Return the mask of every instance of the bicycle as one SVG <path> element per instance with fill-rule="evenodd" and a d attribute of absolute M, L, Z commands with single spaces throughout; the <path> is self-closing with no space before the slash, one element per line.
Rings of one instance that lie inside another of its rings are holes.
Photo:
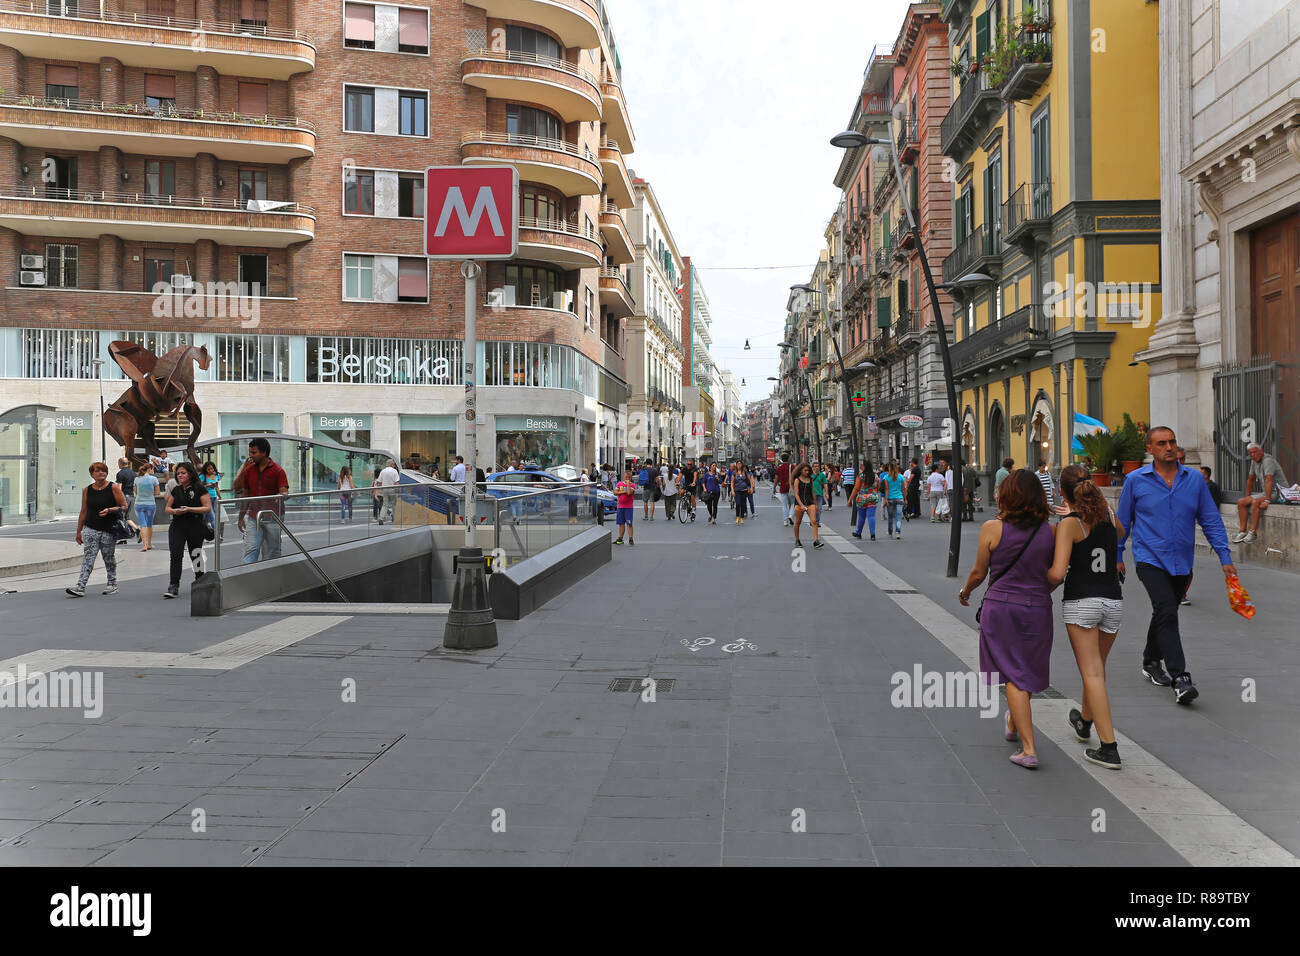
<path fill-rule="evenodd" d="M 688 522 L 688 514 L 689 516 L 689 521 L 693 523 L 696 519 L 696 511 L 694 506 L 691 502 L 692 496 L 684 493 L 680 498 L 677 505 L 677 515 L 680 523 L 684 524 Z"/>

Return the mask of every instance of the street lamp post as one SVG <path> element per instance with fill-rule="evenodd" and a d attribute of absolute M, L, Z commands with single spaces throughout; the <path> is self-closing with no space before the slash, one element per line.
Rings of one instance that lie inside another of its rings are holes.
<path fill-rule="evenodd" d="M 860 469 L 862 462 L 859 451 L 854 408 L 849 390 L 848 379 L 838 341 L 838 333 L 843 321 L 843 311 L 841 307 L 840 312 L 840 321 L 833 326 L 830 337 L 840 372 L 840 379 L 844 389 L 846 412 L 850 430 L 852 461 L 855 472 Z M 793 291 L 825 294 L 825 290 L 815 288 L 808 284 L 800 284 L 791 287 Z"/>
<path fill-rule="evenodd" d="M 938 336 L 953 434 L 950 438 L 953 474 L 953 497 L 958 504 L 952 509 L 951 527 L 947 571 L 947 577 L 957 577 L 961 542 L 961 523 L 962 467 L 960 443 L 955 433 L 961 417 L 959 409 L 951 358 L 936 285 L 925 253 L 920 229 L 909 203 L 903 202 L 904 208 L 926 284 L 931 303 Z M 887 145 L 890 150 L 897 182 L 901 191 L 904 180 L 896 142 L 892 135 L 886 139 L 872 138 L 854 129 L 832 136 L 831 144 L 839 148 L 850 149 L 873 145 Z"/>
<path fill-rule="evenodd" d="M 90 364 L 94 367 L 99 386 L 101 449 L 100 460 L 106 462 L 106 424 L 104 420 L 105 411 L 104 406 L 102 368 L 105 364 L 105 360 L 101 358 L 90 359 Z M 125 450 L 129 458 L 133 453 L 134 449 Z"/>

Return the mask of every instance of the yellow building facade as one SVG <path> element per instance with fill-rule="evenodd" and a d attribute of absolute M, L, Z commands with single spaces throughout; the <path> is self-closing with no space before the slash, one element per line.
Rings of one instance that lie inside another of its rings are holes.
<path fill-rule="evenodd" d="M 958 427 L 964 458 L 990 477 L 1006 456 L 1032 468 L 1041 457 L 1058 468 L 1071 461 L 1074 414 L 1085 414 L 1116 429 L 1126 411 L 1137 421 L 1148 421 L 1148 370 L 1133 359 L 1145 346 L 1160 312 L 1160 154 L 1158 108 L 1158 6 L 1115 0 L 1023 5 L 1013 0 L 949 0 L 942 13 L 949 26 L 953 104 L 942 125 L 941 146 L 954 186 L 953 252 L 943 262 L 944 282 L 965 281 L 954 292 L 952 361 L 963 413 Z"/>

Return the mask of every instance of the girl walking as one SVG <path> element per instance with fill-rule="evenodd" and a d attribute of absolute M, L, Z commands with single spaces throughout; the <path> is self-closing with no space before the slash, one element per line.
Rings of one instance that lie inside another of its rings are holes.
<path fill-rule="evenodd" d="M 799 537 L 799 531 L 803 516 L 806 512 L 813 531 L 813 548 L 820 548 L 825 545 L 819 538 L 819 532 L 817 496 L 814 486 L 814 480 L 811 466 L 804 462 L 798 468 L 792 482 L 792 490 L 795 500 L 794 534 L 796 547 L 803 547 Z"/>
<path fill-rule="evenodd" d="M 851 535 L 861 540 L 864 525 L 868 526 L 871 540 L 876 540 L 876 510 L 880 500 L 880 496 L 875 486 L 876 480 L 874 471 L 869 463 L 865 463 L 860 472 L 856 475 L 854 483 L 848 494 L 849 507 L 856 508 L 856 529 Z"/>
<path fill-rule="evenodd" d="M 731 479 L 731 491 L 737 516 L 735 523 L 740 524 L 744 523 L 747 504 L 752 486 L 751 477 L 743 463 L 738 463 Z"/>
<path fill-rule="evenodd" d="M 1055 559 L 1047 577 L 1053 589 L 1064 581 L 1063 609 L 1064 620 L 1083 683 L 1082 708 L 1071 710 L 1068 718 L 1080 742 L 1089 742 L 1092 725 L 1095 721 L 1101 746 L 1084 751 L 1087 760 L 1111 769 L 1121 769 L 1105 680 L 1105 665 L 1121 623 L 1123 606 L 1117 559 L 1119 522 L 1087 471 L 1079 465 L 1071 465 L 1062 470 L 1058 483 L 1064 502 L 1065 517 L 1056 529 Z"/>
<path fill-rule="evenodd" d="M 1053 557 L 1054 544 L 1047 503 L 1041 484 L 1033 474 L 1020 468 L 1004 482 L 998 498 L 999 514 L 981 527 L 974 567 L 958 596 L 962 606 L 969 606 L 970 593 L 991 575 L 991 580 L 979 612 L 980 630 L 979 647 L 981 672 L 987 682 L 1004 682 L 1009 709 L 1005 717 L 1004 737 L 1007 741 L 1019 740 L 1021 747 L 1009 760 L 1026 769 L 1036 769 L 1038 765 L 1029 695 L 1045 690 L 1048 685 L 1053 634 L 1052 606 L 1048 576 Z"/>
<path fill-rule="evenodd" d="M 78 582 L 64 591 L 72 597 L 83 597 L 97 556 L 102 554 L 108 582 L 102 593 L 108 595 L 117 593 L 116 539 L 112 530 L 119 518 L 126 514 L 126 500 L 120 486 L 109 482 L 107 463 L 95 462 L 88 467 L 93 482 L 83 489 L 82 503 L 77 523 L 75 541 L 83 547 L 83 560 Z"/>
<path fill-rule="evenodd" d="M 176 466 L 176 485 L 167 499 L 165 510 L 172 518 L 168 531 L 168 539 L 170 554 L 170 583 L 163 597 L 174 598 L 178 597 L 182 568 L 182 558 L 187 552 L 193 566 L 196 581 L 203 575 L 203 543 L 205 539 L 205 525 L 203 516 L 211 512 L 211 498 L 195 469 L 189 462 L 182 462 Z"/>
<path fill-rule="evenodd" d="M 135 486 L 137 494 L 136 510 L 141 533 L 141 552 L 152 550 L 153 528 L 156 514 L 157 500 L 160 485 L 155 473 L 155 467 L 147 462 L 139 467 Z"/>
<path fill-rule="evenodd" d="M 340 497 L 340 521 L 350 521 L 353 516 L 353 494 L 355 486 L 350 466 L 342 466 L 338 480 L 338 488 L 341 492 Z"/>
<path fill-rule="evenodd" d="M 214 462 L 208 461 L 203 465 L 202 474 L 202 482 L 209 494 L 212 508 L 204 517 L 204 522 L 209 531 L 215 531 L 215 521 L 224 520 L 220 512 L 219 499 L 219 483 L 223 475 L 218 471 Z"/>
<path fill-rule="evenodd" d="M 716 525 L 717 521 L 718 505 L 721 494 L 721 483 L 717 463 L 711 463 L 703 478 L 704 499 L 708 510 L 710 525 Z"/>
<path fill-rule="evenodd" d="M 887 530 L 889 537 L 901 540 L 901 526 L 902 522 L 901 513 L 903 509 L 904 497 L 903 485 L 904 481 L 903 475 L 899 473 L 897 461 L 891 461 L 887 474 L 881 477 L 881 487 L 886 498 L 887 514 Z"/>

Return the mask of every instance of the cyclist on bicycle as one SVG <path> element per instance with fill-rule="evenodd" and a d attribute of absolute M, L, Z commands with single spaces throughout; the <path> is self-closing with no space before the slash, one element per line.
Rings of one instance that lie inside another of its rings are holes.
<path fill-rule="evenodd" d="M 693 459 L 688 459 L 682 469 L 682 487 L 683 501 L 688 501 L 690 513 L 694 513 L 696 506 L 696 498 L 698 479 L 698 471 Z"/>

